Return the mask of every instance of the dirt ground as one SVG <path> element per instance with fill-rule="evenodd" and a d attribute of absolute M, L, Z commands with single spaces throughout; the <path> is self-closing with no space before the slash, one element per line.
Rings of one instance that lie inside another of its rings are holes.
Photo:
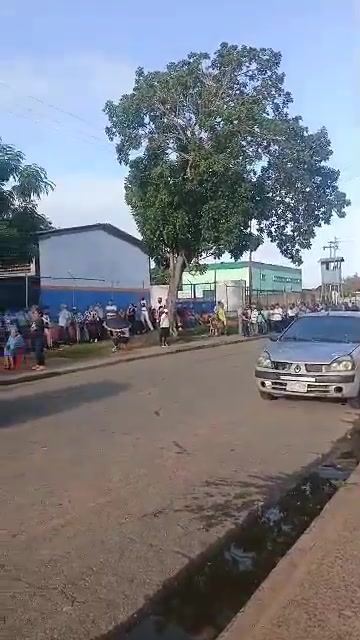
<path fill-rule="evenodd" d="M 325 451 L 352 426 L 354 415 L 346 406 L 315 402 L 284 400 L 271 403 L 259 400 L 253 375 L 254 362 L 261 347 L 258 341 L 124 364 L 0 390 L 0 504 L 2 539 L 1 569 L 5 582 L 4 623 L 8 638 L 25 640 L 89 640 L 127 617 L 192 558 L 242 518 L 248 509 Z"/>

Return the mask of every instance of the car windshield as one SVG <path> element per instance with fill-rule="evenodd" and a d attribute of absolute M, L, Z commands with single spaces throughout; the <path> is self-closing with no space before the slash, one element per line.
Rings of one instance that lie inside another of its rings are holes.
<path fill-rule="evenodd" d="M 360 312 L 358 318 L 352 315 L 346 316 L 333 316 L 329 315 L 317 316 L 308 315 L 299 318 L 284 332 L 280 338 L 281 341 L 294 341 L 336 343 L 360 343 Z"/>

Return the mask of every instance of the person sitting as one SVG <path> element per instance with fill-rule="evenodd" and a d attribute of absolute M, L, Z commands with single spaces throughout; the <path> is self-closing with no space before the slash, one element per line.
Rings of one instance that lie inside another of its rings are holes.
<path fill-rule="evenodd" d="M 112 351 L 117 352 L 119 345 L 121 349 L 125 349 L 129 341 L 130 335 L 130 324 L 128 320 L 124 311 L 121 310 L 105 320 L 104 326 L 113 342 L 113 347 Z"/>
<path fill-rule="evenodd" d="M 19 331 L 16 327 L 12 327 L 10 331 L 10 335 L 5 345 L 4 350 L 4 368 L 8 370 L 14 369 L 16 365 L 16 360 L 20 353 L 25 351 L 25 342 L 22 336 Z"/>

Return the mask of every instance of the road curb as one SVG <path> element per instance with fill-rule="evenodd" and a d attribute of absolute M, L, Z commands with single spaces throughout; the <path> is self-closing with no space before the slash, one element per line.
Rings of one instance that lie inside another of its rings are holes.
<path fill-rule="evenodd" d="M 184 345 L 184 344 L 169 348 L 169 350 L 161 350 L 150 353 L 141 353 L 141 349 L 139 349 L 140 353 L 116 358 L 105 358 L 100 360 L 69 366 L 63 367 L 59 369 L 49 370 L 40 373 L 34 372 L 22 374 L 15 377 L 0 379 L 0 387 L 7 387 L 29 382 L 62 376 L 67 374 L 96 369 L 107 366 L 112 366 L 138 360 L 144 360 L 154 358 L 163 357 L 186 352 L 232 345 L 258 340 L 262 338 L 266 338 L 266 336 L 254 336 L 246 338 L 240 336 L 231 340 L 220 340 L 209 343 L 204 341 L 205 343 Z"/>
<path fill-rule="evenodd" d="M 336 513 L 341 515 L 345 502 L 352 498 L 354 505 L 358 503 L 358 493 L 360 489 L 360 465 L 358 465 L 344 484 L 330 500 L 323 510 L 307 529 L 259 587 L 244 607 L 235 617 L 219 636 L 218 640 L 257 640 L 272 637 L 272 625 L 284 607 L 288 605 L 295 586 L 309 570 L 309 565 L 304 561 L 311 556 L 313 561 L 318 554 L 336 521 Z M 305 637 L 313 637 L 309 630 Z M 316 591 L 313 584 L 314 598 L 316 597 Z M 351 489 L 354 496 L 349 495 Z"/>

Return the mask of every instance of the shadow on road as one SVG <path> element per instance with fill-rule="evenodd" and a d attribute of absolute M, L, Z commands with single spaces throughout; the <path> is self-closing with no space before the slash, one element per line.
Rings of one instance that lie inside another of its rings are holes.
<path fill-rule="evenodd" d="M 0 429 L 8 428 L 17 425 L 22 425 L 32 420 L 51 416 L 77 408 L 86 403 L 94 403 L 116 395 L 128 389 L 130 385 L 117 383 L 110 381 L 89 383 L 48 392 L 41 392 L 34 395 L 17 398 L 1 399 L 0 424 Z"/>
<path fill-rule="evenodd" d="M 273 496 L 276 491 L 284 489 L 288 483 L 294 481 L 294 476 L 285 474 L 269 475 L 249 474 L 247 481 L 217 477 L 203 483 L 194 494 L 189 496 L 189 501 L 177 511 L 184 511 L 192 514 L 199 523 L 201 529 L 208 531 L 219 526 L 223 527 L 226 521 L 228 527 L 237 526 L 244 516 L 260 502 Z"/>
<path fill-rule="evenodd" d="M 218 476 L 203 483 L 177 512 L 186 511 L 198 519 L 200 527 L 210 529 L 220 524 L 228 530 L 199 555 L 193 558 L 176 574 L 163 583 L 159 590 L 144 602 L 142 607 L 103 635 L 98 635 L 95 640 L 191 640 L 196 639 L 215 640 L 245 604 L 281 559 L 315 519 L 339 487 L 339 470 L 347 479 L 360 459 L 360 429 L 359 418 L 355 418 L 353 429 L 333 444 L 331 450 L 296 472 L 288 474 L 249 474 L 245 481 Z M 153 517 L 161 517 L 161 512 L 154 512 Z"/>

